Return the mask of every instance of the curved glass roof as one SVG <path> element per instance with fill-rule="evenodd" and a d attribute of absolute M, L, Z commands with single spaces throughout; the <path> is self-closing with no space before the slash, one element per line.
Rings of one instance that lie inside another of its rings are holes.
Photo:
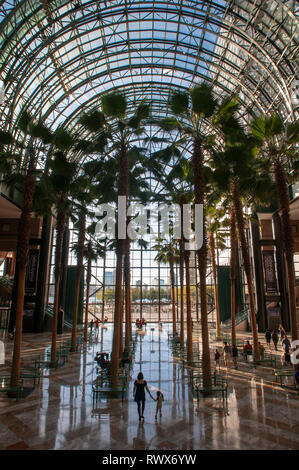
<path fill-rule="evenodd" d="M 166 0 L 153 1 L 123 0 L 90 1 L 86 0 L 71 1 L 61 0 L 9 0 L 0 2 L 0 80 L 2 84 L 1 121 L 7 129 L 12 128 L 16 118 L 24 105 L 35 116 L 42 115 L 53 128 L 62 123 L 73 126 L 79 114 L 97 105 L 100 95 L 116 88 L 124 90 L 132 104 L 145 97 L 152 101 L 152 114 L 160 117 L 168 113 L 168 94 L 175 89 L 185 89 L 204 80 L 212 83 L 218 96 L 233 92 L 238 92 L 242 103 L 242 113 L 245 119 L 252 114 L 279 112 L 285 120 L 291 120 L 298 115 L 298 102 L 292 95 L 298 76 L 298 44 L 299 30 L 294 1 L 266 0 L 232 0 L 228 1 Z"/>

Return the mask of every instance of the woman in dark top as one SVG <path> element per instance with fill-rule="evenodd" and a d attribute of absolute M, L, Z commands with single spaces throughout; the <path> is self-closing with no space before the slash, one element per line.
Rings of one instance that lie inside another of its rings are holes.
<path fill-rule="evenodd" d="M 144 380 L 142 372 L 140 372 L 137 377 L 137 381 L 136 379 L 134 383 L 133 395 L 134 399 L 137 403 L 139 417 L 139 421 L 144 418 L 143 413 L 144 413 L 145 403 L 145 389 L 146 389 L 152 399 L 155 400 L 154 399 L 149 390 L 147 384 L 148 383 Z M 142 409 L 140 410 L 141 405 L 142 405 Z"/>

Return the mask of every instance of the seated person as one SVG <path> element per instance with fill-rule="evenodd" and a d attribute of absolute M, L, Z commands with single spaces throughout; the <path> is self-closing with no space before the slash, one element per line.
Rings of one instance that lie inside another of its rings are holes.
<path fill-rule="evenodd" d="M 104 322 L 108 322 L 108 317 L 106 315 L 104 318 Z"/>
<path fill-rule="evenodd" d="M 180 337 L 176 331 L 175 333 L 174 337 L 174 341 L 180 342 L 178 341 L 180 341 Z"/>
<path fill-rule="evenodd" d="M 95 359 L 101 367 L 107 367 L 109 364 L 109 359 L 108 361 L 109 355 L 107 353 L 103 352 L 99 352 L 97 353 L 96 354 Z"/>
<path fill-rule="evenodd" d="M 121 359 L 122 365 L 129 363 L 130 363 L 131 360 L 130 353 L 127 348 L 125 348 L 122 355 L 122 361 Z"/>

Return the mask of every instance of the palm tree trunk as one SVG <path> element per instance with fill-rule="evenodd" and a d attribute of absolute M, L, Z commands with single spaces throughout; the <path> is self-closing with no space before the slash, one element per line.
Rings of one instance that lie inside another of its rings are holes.
<path fill-rule="evenodd" d="M 61 273 L 61 265 L 62 253 L 63 237 L 65 229 L 66 223 L 66 215 L 64 211 L 57 213 L 56 230 L 56 239 L 55 262 L 55 279 L 54 298 L 53 315 L 52 332 L 51 355 L 51 362 L 54 362 L 56 359 L 56 349 L 57 329 L 59 301 L 59 293 Z"/>
<path fill-rule="evenodd" d="M 184 346 L 184 251 L 183 244 L 184 246 L 183 238 L 181 238 L 179 242 L 179 263 L 180 285 L 180 345 L 182 349 Z"/>
<path fill-rule="evenodd" d="M 170 269 L 170 273 L 171 289 L 172 309 L 173 330 L 173 336 L 175 335 L 177 331 L 176 320 L 176 302 L 175 291 L 174 272 L 174 263 L 173 258 L 171 255 L 169 261 Z"/>
<path fill-rule="evenodd" d="M 298 324 L 296 308 L 295 282 L 294 261 L 294 241 L 290 221 L 290 203 L 288 189 L 285 172 L 283 165 L 280 161 L 276 161 L 274 165 L 274 172 L 281 214 L 282 226 L 282 236 L 288 275 L 289 300 L 291 329 L 292 341 L 298 340 Z"/>
<path fill-rule="evenodd" d="M 249 305 L 251 325 L 253 341 L 254 358 L 258 359 L 259 357 L 258 334 L 255 311 L 255 306 L 254 293 L 251 270 L 251 265 L 250 261 L 248 245 L 246 240 L 245 231 L 245 226 L 243 214 L 243 210 L 238 187 L 237 183 L 233 181 L 232 186 L 232 194 L 233 200 L 236 219 L 238 228 L 239 238 L 241 247 L 244 269 L 246 277 L 249 300 Z"/>
<path fill-rule="evenodd" d="M 202 359 L 203 381 L 203 387 L 210 388 L 212 384 L 211 375 L 211 365 L 209 341 L 208 320 L 207 292 L 206 283 L 207 257 L 207 246 L 205 214 L 203 210 L 203 218 L 202 222 L 203 226 L 203 241 L 202 246 L 198 251 L 199 278 L 200 286 L 201 323 L 202 341 Z M 194 178 L 194 200 L 195 204 L 200 204 L 204 205 L 205 199 L 204 165 L 204 158 L 199 139 L 194 139 L 194 145 L 192 159 L 192 163 Z"/>
<path fill-rule="evenodd" d="M 82 211 L 79 216 L 78 227 L 79 225 L 78 246 L 78 258 L 76 274 L 75 295 L 75 299 L 73 317 L 72 331 L 71 346 L 71 350 L 73 353 L 76 349 L 77 326 L 78 316 L 79 300 L 81 280 L 83 264 L 84 254 L 84 250 L 86 231 L 86 216 Z"/>
<path fill-rule="evenodd" d="M 232 207 L 230 215 L 230 234 L 231 256 L 230 270 L 231 288 L 231 329 L 232 345 L 236 345 L 236 311 L 235 313 L 236 307 L 235 301 L 236 293 L 235 285 L 236 277 L 236 262 L 237 246 L 236 227 L 235 212 Z"/>
<path fill-rule="evenodd" d="M 21 357 L 22 330 L 25 287 L 26 271 L 31 225 L 31 214 L 35 189 L 36 177 L 32 174 L 35 166 L 33 156 L 29 164 L 29 165 L 24 187 L 23 207 L 19 223 L 18 232 L 17 255 L 17 260 L 19 268 L 18 271 L 17 296 L 16 313 L 14 341 L 11 374 L 11 387 L 18 387 L 20 379 Z"/>
<path fill-rule="evenodd" d="M 90 289 L 91 275 L 91 259 L 89 256 L 88 261 L 87 269 L 86 284 L 86 297 L 85 314 L 84 333 L 84 341 L 87 342 L 88 338 L 88 320 L 89 300 Z"/>
<path fill-rule="evenodd" d="M 118 239 L 117 241 L 116 254 L 117 258 L 116 273 L 115 300 L 114 328 L 113 335 L 113 341 L 111 365 L 111 373 L 114 379 L 116 378 L 119 370 L 119 359 L 122 352 L 123 334 L 123 323 L 122 319 L 123 315 L 123 291 L 122 287 L 123 273 L 123 257 L 125 250 L 125 244 L 126 240 Z M 129 186 L 129 163 L 127 155 L 127 149 L 125 139 L 123 138 L 120 145 L 119 162 L 118 191 L 118 196 L 126 196 L 126 205 L 128 200 Z"/>
<path fill-rule="evenodd" d="M 190 285 L 190 251 L 184 250 L 185 267 L 186 277 L 186 306 L 187 328 L 187 361 L 192 363 L 193 359 L 193 349 L 192 326 L 191 304 Z"/>
<path fill-rule="evenodd" d="M 131 323 L 131 306 L 130 283 L 130 241 L 128 238 L 126 241 L 126 252 L 124 258 L 124 267 L 125 289 L 125 347 L 127 348 L 129 347 L 132 334 Z"/>
<path fill-rule="evenodd" d="M 210 230 L 209 235 L 209 245 L 211 257 L 214 286 L 215 305 L 216 315 L 216 339 L 219 340 L 221 336 L 220 327 L 220 322 L 219 305 L 218 294 L 217 277 L 217 273 L 215 255 L 215 242 L 213 233 Z"/>
<path fill-rule="evenodd" d="M 114 322 L 113 339 L 111 359 L 111 373 L 112 377 L 116 378 L 118 374 L 119 366 L 120 335 L 121 330 L 120 326 L 122 303 L 122 271 L 123 265 L 122 244 L 122 240 L 117 240 L 117 247 L 116 258 L 117 256 L 116 265 L 116 273 L 115 296 L 115 303 Z"/>

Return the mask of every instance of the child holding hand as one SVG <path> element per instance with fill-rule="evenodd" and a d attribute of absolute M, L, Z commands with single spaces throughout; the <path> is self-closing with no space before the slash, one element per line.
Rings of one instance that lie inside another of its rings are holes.
<path fill-rule="evenodd" d="M 164 397 L 162 393 L 159 391 L 157 391 L 157 397 L 155 401 L 157 402 L 156 409 L 155 419 L 157 419 L 158 412 L 160 412 L 160 417 L 162 417 L 162 402 L 164 401 Z"/>

